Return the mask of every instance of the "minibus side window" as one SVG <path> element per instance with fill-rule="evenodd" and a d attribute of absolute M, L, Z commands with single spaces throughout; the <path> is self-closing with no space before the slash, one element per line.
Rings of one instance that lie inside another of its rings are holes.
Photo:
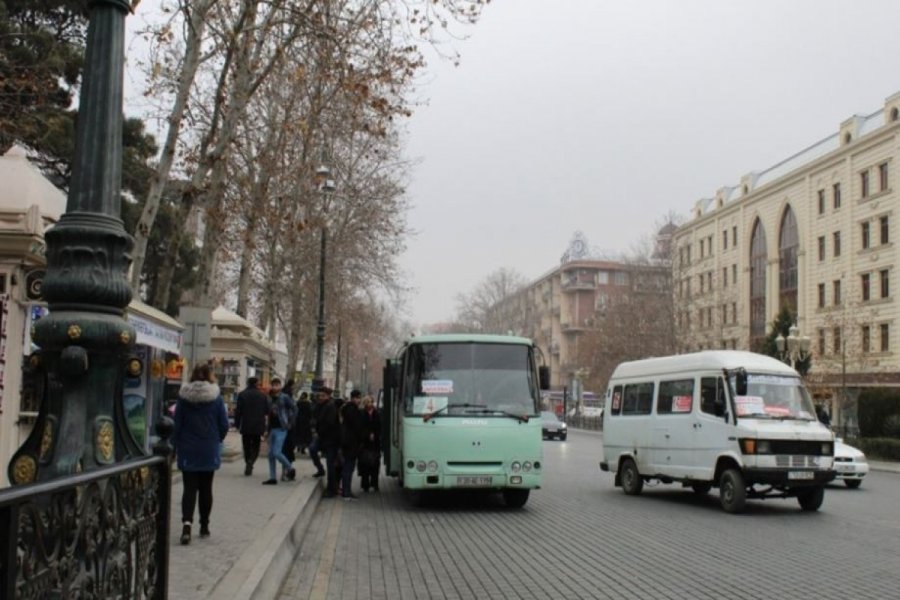
<path fill-rule="evenodd" d="M 660 382 L 657 403 L 657 414 L 687 414 L 692 411 L 694 387 L 694 379 L 684 379 L 686 380 L 664 381 Z"/>
<path fill-rule="evenodd" d="M 701 410 L 705 413 L 717 416 L 723 416 L 725 413 L 725 395 L 723 381 L 718 377 L 705 377 L 701 379 Z"/>
<path fill-rule="evenodd" d="M 652 408 L 654 385 L 651 381 L 647 383 L 631 384 L 625 386 L 622 414 L 650 414 Z"/>
<path fill-rule="evenodd" d="M 611 402 L 611 406 L 610 411 L 612 415 L 619 415 L 621 411 L 622 407 L 623 390 L 621 385 L 618 385 L 613 388 Z"/>

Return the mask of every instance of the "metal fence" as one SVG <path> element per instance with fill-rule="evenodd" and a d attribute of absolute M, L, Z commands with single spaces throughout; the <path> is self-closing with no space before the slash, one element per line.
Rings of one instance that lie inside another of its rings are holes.
<path fill-rule="evenodd" d="M 0 599 L 79 598 L 161 599 L 167 597 L 171 472 L 168 457 L 150 456 L 50 481 L 10 488 L 0 494 Z"/>
<path fill-rule="evenodd" d="M 602 431 L 602 417 L 586 417 L 582 415 L 574 415 L 566 419 L 567 424 L 571 427 L 581 429 L 597 431 Z"/>

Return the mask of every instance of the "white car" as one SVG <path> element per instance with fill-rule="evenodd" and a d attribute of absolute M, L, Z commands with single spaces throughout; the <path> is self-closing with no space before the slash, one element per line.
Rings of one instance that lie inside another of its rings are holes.
<path fill-rule="evenodd" d="M 841 438 L 835 438 L 834 455 L 834 468 L 837 474 L 836 480 L 843 480 L 845 484 L 848 488 L 858 488 L 861 484 L 863 479 L 869 470 L 869 466 L 866 460 L 864 453 L 856 448 L 845 444 Z"/>

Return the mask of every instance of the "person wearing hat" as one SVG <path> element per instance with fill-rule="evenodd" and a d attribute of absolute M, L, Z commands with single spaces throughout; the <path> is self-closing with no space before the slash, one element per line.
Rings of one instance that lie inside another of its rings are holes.
<path fill-rule="evenodd" d="M 341 430 L 338 418 L 337 409 L 331 397 L 332 389 L 323 386 L 318 393 L 318 411 L 316 417 L 317 450 L 325 455 L 325 464 L 327 475 L 326 491 L 324 497 L 329 498 L 337 496 L 338 476 L 336 469 L 337 457 L 341 440 Z"/>
<path fill-rule="evenodd" d="M 342 495 L 345 500 L 352 500 L 357 498 L 352 493 L 352 481 L 357 461 L 363 441 L 364 434 L 362 416 L 359 409 L 361 394 L 359 390 L 352 390 L 349 401 L 344 403 L 341 408 L 341 454 L 343 459 L 342 466 Z"/>

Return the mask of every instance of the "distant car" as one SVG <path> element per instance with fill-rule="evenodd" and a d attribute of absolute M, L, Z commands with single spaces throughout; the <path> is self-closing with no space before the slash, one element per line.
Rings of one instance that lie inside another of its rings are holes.
<path fill-rule="evenodd" d="M 567 437 L 567 427 L 566 423 L 561 421 L 553 411 L 543 411 L 541 414 L 543 439 L 552 439 L 557 437 L 564 442 Z"/>
<path fill-rule="evenodd" d="M 836 438 L 834 449 L 834 468 L 837 474 L 836 480 L 843 480 L 845 484 L 848 488 L 858 488 L 861 484 L 863 479 L 870 469 L 864 453 L 856 448 L 844 443 L 841 438 Z"/>

